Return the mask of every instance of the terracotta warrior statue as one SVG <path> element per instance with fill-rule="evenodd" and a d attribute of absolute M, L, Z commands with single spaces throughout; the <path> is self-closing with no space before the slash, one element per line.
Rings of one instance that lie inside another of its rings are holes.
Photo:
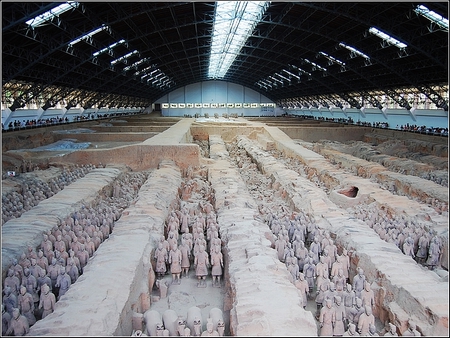
<path fill-rule="evenodd" d="M 416 329 L 416 325 L 414 321 L 410 320 L 408 320 L 408 329 L 403 332 L 402 335 L 403 336 L 421 336 L 421 333 Z"/>
<path fill-rule="evenodd" d="M 166 265 L 168 258 L 167 250 L 163 247 L 163 243 L 159 241 L 158 246 L 158 247 L 155 251 L 154 258 L 156 262 L 156 266 L 155 271 L 157 275 L 158 278 L 163 278 L 167 270 Z"/>
<path fill-rule="evenodd" d="M 27 290 L 25 286 L 21 286 L 20 291 L 20 293 L 18 297 L 18 306 L 21 313 L 23 315 L 26 317 L 30 326 L 35 324 L 36 320 L 34 313 L 35 307 L 35 303 L 33 297 Z"/>
<path fill-rule="evenodd" d="M 56 302 L 56 298 L 54 294 L 51 292 L 49 287 L 47 284 L 43 284 L 41 289 L 40 302 L 38 307 L 39 309 L 43 309 L 42 318 L 42 319 L 54 311 Z"/>
<path fill-rule="evenodd" d="M 303 308 L 306 309 L 308 294 L 309 296 L 309 288 L 308 283 L 305 278 L 304 273 L 299 273 L 299 277 L 297 281 L 295 281 L 295 285 L 298 290 L 299 294 L 301 295 L 302 299 Z"/>
<path fill-rule="evenodd" d="M 343 335 L 344 336 L 359 336 L 359 334 L 356 330 L 356 325 L 352 323 L 350 323 L 348 329 Z"/>
<path fill-rule="evenodd" d="M 70 277 L 66 272 L 65 266 L 60 268 L 60 273 L 57 278 L 56 285 L 54 286 L 59 287 L 58 300 L 68 291 L 71 285 L 71 279 Z"/>
<path fill-rule="evenodd" d="M 358 330 L 361 336 L 365 336 L 368 335 L 370 325 L 375 325 L 375 318 L 372 313 L 372 309 L 370 305 L 367 305 L 363 308 L 365 309 L 364 313 L 361 314 L 358 321 Z"/>
<path fill-rule="evenodd" d="M 171 247 L 173 248 L 169 251 L 168 260 L 168 261 L 170 265 L 170 270 L 172 274 L 172 283 L 180 284 L 180 277 L 182 269 L 181 265 L 182 259 L 182 253 L 179 248 L 178 250 L 178 246 L 176 243 Z"/>
<path fill-rule="evenodd" d="M 397 328 L 396 327 L 393 323 L 388 323 L 389 327 L 388 333 L 387 331 L 384 335 L 385 336 L 398 336 L 397 332 Z"/>
<path fill-rule="evenodd" d="M 201 336 L 219 336 L 219 335 L 218 331 L 214 330 L 214 325 L 211 319 L 209 317 L 206 324 L 206 330 L 202 332 Z"/>
<path fill-rule="evenodd" d="M 223 263 L 223 255 L 220 249 L 217 245 L 214 249 L 213 253 L 211 255 L 211 265 L 212 267 L 211 272 L 213 280 L 212 285 L 215 286 L 220 287 L 220 280 L 222 275 Z"/>
<path fill-rule="evenodd" d="M 308 283 L 310 294 L 311 294 L 314 288 L 315 280 L 316 276 L 315 267 L 312 257 L 307 256 L 303 270 L 303 272 Z"/>
<path fill-rule="evenodd" d="M 440 265 L 440 256 L 441 252 L 439 243 L 439 239 L 435 236 L 432 240 L 429 246 L 428 257 L 426 264 L 428 265 L 430 269 L 434 269 L 436 267 Z"/>
<path fill-rule="evenodd" d="M 364 288 L 365 277 L 364 272 L 362 268 L 358 268 L 358 273 L 353 279 L 353 290 L 355 291 L 356 297 L 360 297 L 361 296 L 361 292 Z"/>
<path fill-rule="evenodd" d="M 336 318 L 335 309 L 332 305 L 332 300 L 328 298 L 325 302 L 325 306 L 322 307 L 320 311 L 319 319 L 320 331 L 320 336 L 332 336 L 333 334 L 333 328 L 335 324 Z"/>
<path fill-rule="evenodd" d="M 333 333 L 334 336 L 341 336 L 343 335 L 345 331 L 346 313 L 344 305 L 340 296 L 335 296 L 334 299 L 335 317 L 335 323 Z"/>
<path fill-rule="evenodd" d="M 20 314 L 20 310 L 18 308 L 14 308 L 12 317 L 9 323 L 9 326 L 6 335 L 23 336 L 29 333 L 29 325 L 28 321 L 26 317 Z"/>
<path fill-rule="evenodd" d="M 369 305 L 372 309 L 375 305 L 375 301 L 374 292 L 371 288 L 370 282 L 366 281 L 365 282 L 364 288 L 361 293 L 361 298 L 363 302 L 363 305 Z"/>
<path fill-rule="evenodd" d="M 194 259 L 195 272 L 198 279 L 198 283 L 197 286 L 200 287 L 206 287 L 206 277 L 208 274 L 209 259 L 208 254 L 205 250 L 205 248 L 202 244 L 199 248 L 199 252 L 197 254 Z"/>
<path fill-rule="evenodd" d="M 334 276 L 332 280 L 336 287 L 337 292 L 343 292 L 345 287 L 346 287 L 346 279 L 344 275 L 343 268 L 339 269 L 339 270 L 338 274 Z"/>
<path fill-rule="evenodd" d="M 180 252 L 181 250 L 182 258 L 181 265 L 182 271 L 182 275 L 184 274 L 185 277 L 189 276 L 188 275 L 191 263 L 191 251 L 188 244 L 186 239 L 182 236 L 181 240 L 181 244 L 179 247 Z"/>

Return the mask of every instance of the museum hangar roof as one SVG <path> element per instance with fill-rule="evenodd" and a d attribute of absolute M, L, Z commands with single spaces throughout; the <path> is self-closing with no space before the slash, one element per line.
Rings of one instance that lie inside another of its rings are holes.
<path fill-rule="evenodd" d="M 254 89 L 275 102 L 320 100 L 326 97 L 338 106 L 344 103 L 358 107 L 354 93 L 366 98 L 376 106 L 378 102 L 373 93 L 383 93 L 408 107 L 398 88 L 414 88 L 432 99 L 438 107 L 448 110 L 448 98 L 442 97 L 442 88 L 448 85 L 448 2 L 252 2 L 227 11 L 236 20 L 221 27 L 216 16 L 217 4 L 223 2 L 151 2 L 18 2 L 2 1 L 2 88 L 14 96 L 11 111 L 29 102 L 45 100 L 49 107 L 60 99 L 77 100 L 87 107 L 95 103 L 114 103 L 118 106 L 147 106 L 159 98 L 178 88 L 199 82 L 213 80 L 226 81 Z M 228 50 L 233 59 L 223 76 L 211 71 L 211 54 L 224 56 Z M 214 51 L 215 27 L 222 35 L 223 46 Z M 248 22 L 251 17 L 256 21 L 249 26 L 248 36 L 239 25 Z M 261 12 L 253 13 L 249 6 L 256 3 Z M 233 36 L 239 36 L 242 41 L 230 41 Z M 234 52 L 228 48 L 240 44 Z"/>

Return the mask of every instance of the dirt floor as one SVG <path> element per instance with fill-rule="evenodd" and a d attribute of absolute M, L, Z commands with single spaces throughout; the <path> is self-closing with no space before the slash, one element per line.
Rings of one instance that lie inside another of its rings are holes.
<path fill-rule="evenodd" d="M 160 290 L 155 286 L 151 295 L 151 310 L 156 310 L 163 314 L 165 310 L 170 309 L 175 310 L 179 316 L 186 318 L 186 312 L 188 308 L 195 305 L 202 309 L 203 318 L 207 318 L 209 314 L 210 309 L 215 307 L 223 309 L 228 295 L 226 294 L 223 281 L 221 287 L 213 287 L 211 275 L 206 278 L 206 287 L 197 287 L 197 280 L 192 265 L 188 277 L 182 277 L 180 284 L 173 284 L 170 273 L 166 274 L 160 282 L 168 285 L 168 292 L 166 297 L 161 298 Z M 10 151 L 2 157 L 3 168 L 16 168 L 17 172 L 17 176 L 12 178 L 6 178 L 2 180 L 2 192 L 6 193 L 12 190 L 18 191 L 26 180 L 31 180 L 34 178 L 47 182 L 61 173 L 64 169 L 58 166 L 53 166 L 51 162 L 47 168 L 30 172 L 20 173 L 20 169 L 21 159 L 33 159 L 44 162 L 47 159 L 62 156 L 75 150 L 68 148 L 49 151 L 44 149 L 41 151 L 32 151 L 28 149 Z M 141 143 L 139 142 L 90 142 L 88 149 L 107 149 Z M 314 315 L 317 310 L 315 300 L 315 293 L 309 297 L 306 310 L 311 311 Z M 229 313 L 224 312 L 224 318 L 226 326 L 225 335 L 230 335 L 229 326 Z M 383 330 L 384 324 L 376 317 L 376 325 L 379 333 Z M 344 149 L 344 145 L 337 145 Z M 318 331 L 319 325 L 317 321 Z"/>

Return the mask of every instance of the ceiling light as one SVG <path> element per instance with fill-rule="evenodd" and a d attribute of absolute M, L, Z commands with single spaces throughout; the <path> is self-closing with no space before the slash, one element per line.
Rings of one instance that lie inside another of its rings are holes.
<path fill-rule="evenodd" d="M 94 53 L 93 54 L 94 58 L 95 57 L 105 52 L 106 52 L 119 45 L 125 43 L 125 40 L 123 39 L 119 41 L 114 43 L 107 47 L 106 47 L 101 50 Z"/>
<path fill-rule="evenodd" d="M 290 82 L 291 82 L 291 79 L 287 78 L 281 74 L 277 73 L 273 74 L 275 75 Z"/>
<path fill-rule="evenodd" d="M 112 61 L 111 60 L 111 65 L 113 65 L 119 62 L 124 61 L 128 58 L 135 54 L 139 53 L 137 52 L 139 51 L 135 50 L 119 58 Z"/>
<path fill-rule="evenodd" d="M 307 72 L 300 68 L 294 65 L 290 65 L 288 66 L 299 71 L 301 74 L 308 75 L 308 77 L 311 77 L 312 76 L 311 73 Z"/>
<path fill-rule="evenodd" d="M 328 70 L 315 63 L 307 59 L 302 59 L 307 63 L 308 63 L 314 67 L 314 68 L 318 68 L 318 69 L 323 71 L 327 71 Z"/>
<path fill-rule="evenodd" d="M 353 53 L 362 57 L 366 59 L 370 59 L 370 57 L 355 48 L 345 44 L 341 42 L 340 44 L 339 42 L 339 46 L 343 47 L 349 50 Z"/>
<path fill-rule="evenodd" d="M 101 26 L 101 27 L 94 30 L 72 41 L 67 44 L 71 46 L 72 46 L 77 43 L 83 40 L 87 39 L 92 36 L 99 32 L 100 32 L 109 28 L 108 26 L 104 25 Z"/>
<path fill-rule="evenodd" d="M 446 30 L 448 30 L 449 26 L 449 24 L 448 19 L 440 15 L 435 12 L 430 10 L 426 7 L 422 5 L 419 5 L 413 10 L 417 13 L 423 16 L 434 23 L 435 23 Z"/>
<path fill-rule="evenodd" d="M 319 54 L 323 56 L 329 60 L 333 63 L 336 63 L 342 66 L 345 66 L 345 63 L 324 52 L 320 51 Z"/>
<path fill-rule="evenodd" d="M 127 71 L 133 68 L 135 68 L 135 69 L 141 64 L 150 59 L 151 58 L 144 58 L 124 68 L 123 71 Z M 146 68 L 141 70 L 141 71 L 136 72 L 135 75 L 137 75 L 142 72 L 147 70 L 154 66 L 150 66 Z"/>
<path fill-rule="evenodd" d="M 387 34 L 381 31 L 374 27 L 370 27 L 372 28 L 369 28 L 369 32 L 379 37 L 389 44 L 390 44 L 402 49 L 407 47 L 407 45 L 394 38 Z"/>

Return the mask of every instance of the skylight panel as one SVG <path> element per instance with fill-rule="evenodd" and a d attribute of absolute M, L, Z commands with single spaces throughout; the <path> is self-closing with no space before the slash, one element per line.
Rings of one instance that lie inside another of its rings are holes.
<path fill-rule="evenodd" d="M 345 44 L 341 42 L 340 44 L 339 42 L 339 46 L 343 47 L 347 49 L 355 54 L 360 56 L 364 58 L 369 60 L 370 58 L 370 57 L 355 48 Z"/>
<path fill-rule="evenodd" d="M 101 50 L 94 53 L 93 54 L 94 58 L 95 57 L 101 54 L 111 50 L 115 47 L 126 42 L 124 41 L 126 40 L 122 39 L 119 41 L 114 43 L 109 46 L 104 48 Z"/>
<path fill-rule="evenodd" d="M 27 21 L 26 20 L 26 24 L 34 28 L 40 26 L 46 22 L 49 21 L 55 17 L 56 17 L 65 12 L 78 7 L 79 3 L 75 1 L 69 1 L 67 2 L 57 6 L 54 8 L 44 13 L 39 15 L 34 18 Z"/>
<path fill-rule="evenodd" d="M 270 2 L 262 1 L 218 1 L 216 4 L 215 19 L 214 19 L 210 60 L 208 77 L 214 79 L 223 78 L 231 65 L 234 61 L 258 22 L 267 8 Z"/>
<path fill-rule="evenodd" d="M 426 7 L 422 5 L 419 5 L 413 10 L 417 13 L 423 16 L 432 22 L 435 23 L 446 30 L 448 30 L 449 26 L 449 22 L 448 19 L 440 15 L 435 12 L 430 10 Z"/>
<path fill-rule="evenodd" d="M 374 27 L 370 27 L 372 28 L 369 28 L 369 32 L 379 37 L 389 44 L 393 45 L 401 49 L 407 47 L 407 45 L 394 38 L 387 34 L 381 31 Z"/>
<path fill-rule="evenodd" d="M 96 34 L 100 32 L 109 28 L 109 26 L 103 24 L 101 27 L 94 30 L 74 40 L 70 42 L 69 43 L 68 45 L 72 46 L 79 42 L 83 40 L 86 40 Z"/>

